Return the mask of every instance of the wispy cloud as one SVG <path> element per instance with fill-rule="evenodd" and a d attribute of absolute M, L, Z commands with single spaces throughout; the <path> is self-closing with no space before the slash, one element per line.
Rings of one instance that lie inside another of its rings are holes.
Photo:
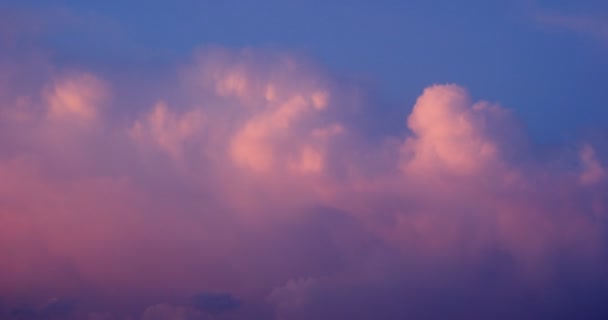
<path fill-rule="evenodd" d="M 571 31 L 576 32 L 582 35 L 591 36 L 603 41 L 608 41 L 608 17 L 604 17 L 596 15 L 586 14 L 549 13 L 549 12 L 536 14 L 537 21 L 543 25 L 555 27 Z"/>

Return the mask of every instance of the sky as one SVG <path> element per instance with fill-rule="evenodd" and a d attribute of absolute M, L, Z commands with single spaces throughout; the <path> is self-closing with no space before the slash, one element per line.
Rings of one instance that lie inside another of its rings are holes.
<path fill-rule="evenodd" d="M 603 301 L 608 292 L 608 51 L 608 3 L 599 0 L 567 1 L 502 0 L 488 1 L 299 1 L 191 1 L 90 1 L 0 0 L 0 318 L 11 320 L 136 320 L 533 319 L 607 319 L 608 309 Z"/>

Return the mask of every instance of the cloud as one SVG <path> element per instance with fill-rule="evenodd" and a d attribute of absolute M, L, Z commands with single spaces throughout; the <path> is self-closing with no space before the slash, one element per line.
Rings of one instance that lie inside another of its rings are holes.
<path fill-rule="evenodd" d="M 193 305 L 203 311 L 213 314 L 220 313 L 232 310 L 238 308 L 241 302 L 230 294 L 228 293 L 201 293 L 194 296 L 192 300 Z"/>
<path fill-rule="evenodd" d="M 166 104 L 161 100 L 145 118 L 145 120 L 136 120 L 130 132 L 130 137 L 143 145 L 149 144 L 156 147 L 165 152 L 175 160 L 179 161 L 183 154 L 183 147 L 186 140 L 199 132 L 203 124 L 204 118 L 200 110 L 193 110 L 181 115 L 176 115 L 171 112 Z"/>
<path fill-rule="evenodd" d="M 427 89 L 418 100 L 408 120 L 408 125 L 415 137 L 408 138 L 403 147 L 405 155 L 411 154 L 412 159 L 408 161 L 404 170 L 416 171 L 439 172 L 444 170 L 448 173 L 464 175 L 470 175 L 491 169 L 501 161 L 500 148 L 490 135 L 488 131 L 497 130 L 493 125 L 497 123 L 508 122 L 507 112 L 497 106 L 493 106 L 483 103 L 472 104 L 465 90 L 454 85 L 436 86 Z"/>
<path fill-rule="evenodd" d="M 586 184 L 592 184 L 600 181 L 605 178 L 605 171 L 601 163 L 597 160 L 594 149 L 590 145 L 586 145 L 582 148 L 580 156 L 583 168 L 580 178 L 581 183 Z"/>
<path fill-rule="evenodd" d="M 103 84 L 93 76 L 86 74 L 77 74 L 56 81 L 48 90 L 44 97 L 48 106 L 48 117 L 54 120 L 63 120 L 76 121 L 80 123 L 88 123 L 97 119 L 99 111 L 99 105 L 105 97 L 105 89 Z"/>
<path fill-rule="evenodd" d="M 544 12 L 544 13 L 537 14 L 536 19 L 540 24 L 560 28 L 566 30 L 573 31 L 580 34 L 594 37 L 602 41 L 608 41 L 608 19 L 597 15 L 585 14 L 577 14 L 555 13 Z"/>
<path fill-rule="evenodd" d="M 13 319 L 64 319 L 69 316 L 74 308 L 74 304 L 69 301 L 56 299 L 52 299 L 41 306 L 33 307 L 18 307 L 4 313 L 0 313 L 4 318 Z"/>
<path fill-rule="evenodd" d="M 356 84 L 339 81 L 313 63 L 291 55 L 253 50 L 206 48 L 177 68 L 167 90 L 144 90 L 145 84 L 118 85 L 110 79 L 85 70 L 44 70 L 23 81 L 11 81 L 24 73 L 11 73 L 2 92 L 0 111 L 0 271 L 1 316 L 41 319 L 51 316 L 79 319 L 363 319 L 524 318 L 601 318 L 607 314 L 601 303 L 581 297 L 599 297 L 608 292 L 606 269 L 606 216 L 608 208 L 605 145 L 589 140 L 566 147 L 577 151 L 559 155 L 559 162 L 575 164 L 558 167 L 538 155 L 542 152 L 527 139 L 515 115 L 508 108 L 485 101 L 474 101 L 466 89 L 454 84 L 434 85 L 423 90 L 400 132 L 371 140 L 361 126 L 358 111 L 382 108 L 356 94 Z M 10 59 L 2 62 L 16 70 L 29 70 L 26 65 Z M 384 121 L 365 113 L 373 121 Z"/>
<path fill-rule="evenodd" d="M 145 310 L 141 319 L 144 320 L 197 320 L 212 319 L 205 316 L 199 311 L 190 307 L 177 306 L 173 306 L 168 304 L 158 304 L 160 305 L 150 306 Z"/>

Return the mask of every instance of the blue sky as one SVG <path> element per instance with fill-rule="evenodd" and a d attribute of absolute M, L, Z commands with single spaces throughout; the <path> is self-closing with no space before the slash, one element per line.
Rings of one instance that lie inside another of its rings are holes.
<path fill-rule="evenodd" d="M 455 83 L 469 88 L 476 97 L 498 102 L 517 111 L 537 142 L 554 142 L 577 135 L 582 126 L 603 126 L 602 119 L 608 119 L 608 111 L 604 104 L 608 96 L 608 63 L 605 58 L 608 51 L 608 33 L 603 19 L 608 13 L 608 5 L 601 1 L 351 1 L 185 1 L 6 1 L 10 6 L 35 11 L 51 20 L 53 15 L 70 16 L 79 27 L 47 32 L 39 41 L 53 49 L 56 60 L 118 69 L 131 67 L 153 68 L 176 63 L 189 57 L 197 47 L 215 45 L 237 48 L 246 47 L 275 49 L 301 53 L 323 64 L 340 75 L 362 81 L 387 101 L 386 108 L 398 114 L 400 109 L 411 105 L 424 87 L 438 83 Z M 567 23 L 567 19 L 576 19 L 587 27 Z M 559 17 L 551 20 L 545 16 Z"/>

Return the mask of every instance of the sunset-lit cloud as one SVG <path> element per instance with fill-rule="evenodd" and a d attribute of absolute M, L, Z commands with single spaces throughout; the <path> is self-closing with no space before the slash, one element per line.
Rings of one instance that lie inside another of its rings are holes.
<path fill-rule="evenodd" d="M 539 314 L 557 314 L 560 300 L 570 309 L 584 304 L 579 295 L 595 288 L 592 283 L 605 283 L 608 189 L 603 146 L 580 140 L 567 168 L 557 168 L 541 160 L 511 109 L 485 101 L 475 101 L 465 88 L 452 84 L 423 87 L 400 133 L 369 142 L 364 131 L 353 118 L 354 106 L 375 103 L 355 94 L 319 67 L 291 55 L 260 51 L 208 48 L 196 53 L 191 61 L 177 68 L 172 90 L 182 93 L 178 98 L 152 90 L 117 90 L 118 85 L 89 71 L 44 73 L 42 85 L 3 91 L 0 121 L 0 316 L 9 319 L 237 319 L 420 319 L 522 317 Z M 123 92 L 154 103 L 133 106 Z M 529 297 L 532 307 L 520 302 Z M 436 300 L 446 305 L 437 309 Z"/>
<path fill-rule="evenodd" d="M 96 120 L 99 115 L 99 105 L 106 94 L 103 85 L 94 76 L 82 74 L 69 76 L 59 80 L 48 88 L 44 98 L 48 106 L 48 116 L 53 120 L 62 121 L 60 120 L 77 122 L 81 124 L 86 124 Z"/>
<path fill-rule="evenodd" d="M 608 17 L 599 15 L 583 14 L 551 13 L 544 12 L 536 15 L 536 18 L 539 23 L 545 25 L 575 32 L 587 36 L 591 36 L 604 42 L 608 41 Z"/>

